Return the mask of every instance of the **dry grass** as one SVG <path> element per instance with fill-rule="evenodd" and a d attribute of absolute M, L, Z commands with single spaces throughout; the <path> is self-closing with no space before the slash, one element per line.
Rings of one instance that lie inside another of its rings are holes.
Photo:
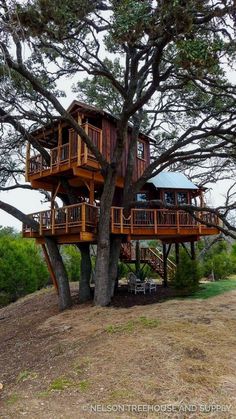
<path fill-rule="evenodd" d="M 134 306 L 130 308 L 99 308 L 88 305 L 82 305 L 63 313 L 57 314 L 55 295 L 50 291 L 23 300 L 0 311 L 0 317 L 6 317 L 1 323 L 0 340 L 4 342 L 0 359 L 1 380 L 4 385 L 0 418 L 17 418 L 23 415 L 31 419 L 38 418 L 61 418 L 65 419 L 99 417 L 136 417 L 138 412 L 114 413 L 90 413 L 88 406 L 92 404 L 114 405 L 119 404 L 181 405 L 207 405 L 212 404 L 231 405 L 230 412 L 222 412 L 218 415 L 214 412 L 204 413 L 198 412 L 162 413 L 143 412 L 137 415 L 141 418 L 157 417 L 204 418 L 209 417 L 232 418 L 236 417 L 236 384 L 235 373 L 236 367 L 235 346 L 236 342 L 235 323 L 235 307 L 236 291 L 205 300 L 174 300 L 142 306 Z"/>

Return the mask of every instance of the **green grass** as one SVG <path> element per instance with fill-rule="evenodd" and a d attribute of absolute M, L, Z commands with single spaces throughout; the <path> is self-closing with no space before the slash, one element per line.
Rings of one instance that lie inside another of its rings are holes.
<path fill-rule="evenodd" d="M 187 298 L 201 299 L 205 299 L 213 297 L 232 290 L 236 289 L 236 277 L 233 277 L 233 278 L 225 280 L 220 280 L 215 282 L 203 284 L 200 284 L 200 289 L 199 289 L 190 296 Z"/>
<path fill-rule="evenodd" d="M 108 325 L 106 328 L 106 332 L 110 334 L 122 332 L 133 332 L 135 328 L 140 327 L 140 326 L 146 328 L 152 328 L 156 327 L 160 325 L 160 321 L 157 319 L 152 319 L 148 318 L 145 316 L 141 316 L 136 319 L 133 320 L 129 320 L 128 322 L 121 324 L 112 325 Z"/>

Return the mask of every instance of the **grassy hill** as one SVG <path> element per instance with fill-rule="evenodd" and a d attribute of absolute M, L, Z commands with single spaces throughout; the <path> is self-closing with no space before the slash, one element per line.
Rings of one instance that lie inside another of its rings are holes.
<path fill-rule="evenodd" d="M 173 417 L 180 409 L 183 418 L 190 417 L 190 413 L 183 410 L 193 408 L 192 416 L 197 418 L 216 417 L 202 412 L 201 409 L 213 409 L 216 404 L 227 410 L 231 406 L 229 411 L 221 412 L 220 418 L 236 417 L 236 381 L 235 377 L 236 363 L 235 353 L 236 341 L 235 321 L 236 317 L 236 289 L 208 299 L 177 299 L 126 308 L 117 307 L 103 308 L 94 307 L 90 304 L 81 305 L 62 313 L 58 313 L 56 296 L 51 288 L 28 296 L 0 310 L 0 381 L 3 385 L 0 395 L 0 418 L 61 418 L 66 419 L 98 417 L 118 418 L 119 417 L 159 418 Z M 127 409 L 124 413 L 114 411 L 118 409 Z M 140 404 L 141 413 L 136 412 Z M 99 410 L 96 414 L 90 408 Z"/>

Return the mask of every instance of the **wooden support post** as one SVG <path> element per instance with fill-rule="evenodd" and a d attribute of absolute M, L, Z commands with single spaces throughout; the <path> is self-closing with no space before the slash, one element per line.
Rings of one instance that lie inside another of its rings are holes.
<path fill-rule="evenodd" d="M 73 131 L 71 128 L 69 131 L 69 149 L 68 153 L 69 167 L 71 164 L 71 153 L 72 149 L 71 151 L 72 147 L 72 135 Z"/>
<path fill-rule="evenodd" d="M 59 294 L 58 285 L 56 277 L 54 272 L 52 266 L 47 250 L 46 245 L 44 244 L 42 244 L 42 248 L 47 265 L 52 281 L 53 284 L 57 292 L 57 294 Z"/>
<path fill-rule="evenodd" d="M 194 241 L 192 241 L 190 242 L 191 250 L 191 259 L 194 260 L 196 259 L 195 245 Z"/>
<path fill-rule="evenodd" d="M 29 177 L 30 163 L 30 144 L 28 140 L 27 144 L 26 153 L 26 159 L 25 176 L 25 181 L 27 182 L 29 181 Z"/>
<path fill-rule="evenodd" d="M 179 251 L 180 250 L 179 247 L 179 243 L 175 243 L 175 255 L 176 265 L 178 265 L 180 260 L 180 256 Z"/>
<path fill-rule="evenodd" d="M 137 278 L 140 274 L 140 244 L 139 240 L 136 241 L 135 252 L 135 267 Z"/>
<path fill-rule="evenodd" d="M 84 156 L 83 163 L 86 164 L 88 159 L 88 148 L 86 144 L 84 142 Z M 85 131 L 88 136 L 88 122 L 86 121 L 85 127 Z"/>
<path fill-rule="evenodd" d="M 65 212 L 66 210 L 66 233 L 68 233 L 68 229 L 69 225 L 68 227 L 69 219 L 69 208 L 66 208 Z"/>
<path fill-rule="evenodd" d="M 122 234 L 123 232 L 123 208 L 120 208 L 120 228 Z"/>
<path fill-rule="evenodd" d="M 180 230 L 179 217 L 179 211 L 176 212 L 177 222 L 177 232 L 179 235 Z"/>
<path fill-rule="evenodd" d="M 81 207 L 81 211 L 82 225 L 82 232 L 85 232 L 86 230 L 86 210 L 85 203 L 83 203 Z"/>
<path fill-rule="evenodd" d="M 92 204 L 94 203 L 94 180 L 93 178 L 90 182 L 89 195 L 89 203 Z"/>
<path fill-rule="evenodd" d="M 112 206 L 111 211 L 111 233 L 114 233 L 114 209 Z"/>
<path fill-rule="evenodd" d="M 168 273 L 167 268 L 168 270 L 167 263 L 167 247 L 166 243 L 163 243 L 163 268 L 164 274 L 163 283 L 164 287 L 168 287 Z"/>
<path fill-rule="evenodd" d="M 81 138 L 78 134 L 77 139 L 77 166 L 81 166 L 81 151 L 82 149 Z M 78 114 L 78 123 L 81 127 L 82 122 L 82 118 L 80 114 Z"/>
<path fill-rule="evenodd" d="M 133 216 L 134 212 L 132 208 L 131 211 L 131 220 L 130 218 L 131 222 L 131 236 L 133 233 Z"/>
<path fill-rule="evenodd" d="M 56 234 L 55 233 L 55 209 L 53 209 L 51 213 L 52 220 L 51 221 L 52 231 L 52 235 Z"/>
<path fill-rule="evenodd" d="M 154 226 L 155 236 L 157 233 L 157 210 L 154 210 Z"/>

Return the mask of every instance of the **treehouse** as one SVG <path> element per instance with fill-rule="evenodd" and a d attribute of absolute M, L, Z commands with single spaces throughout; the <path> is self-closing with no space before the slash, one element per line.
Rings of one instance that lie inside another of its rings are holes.
<path fill-rule="evenodd" d="M 26 160 L 26 180 L 30 182 L 33 188 L 46 190 L 51 192 L 51 208 L 45 211 L 38 212 L 30 215 L 38 224 L 37 230 L 23 224 L 23 237 L 35 237 L 39 243 L 44 246 L 45 236 L 53 236 L 59 244 L 63 244 L 83 242 L 96 243 L 99 214 L 99 202 L 102 192 L 104 180 L 99 163 L 78 134 L 63 120 L 63 119 L 57 118 L 50 124 L 40 128 L 32 133 L 34 139 L 50 154 L 48 159 L 37 153 L 28 144 Z M 132 126 L 128 126 L 127 142 L 117 176 L 116 189 L 110 216 L 110 234 L 121 236 L 124 243 L 128 243 L 134 240 L 158 239 L 162 241 L 164 253 L 169 254 L 165 248 L 166 244 L 190 242 L 192 246 L 201 236 L 218 234 L 218 218 L 213 214 L 203 210 L 196 215 L 185 211 L 164 208 L 168 204 L 176 206 L 192 203 L 204 208 L 204 191 L 192 183 L 181 173 L 164 172 L 150 179 L 136 196 L 136 203 L 127 215 L 122 206 L 122 195 L 128 152 L 128 147 L 132 134 Z M 117 131 L 117 119 L 108 113 L 74 100 L 68 110 L 71 115 L 82 127 L 92 142 L 106 159 L 110 161 L 115 147 Z M 133 176 L 134 181 L 139 178 L 150 163 L 150 138 L 141 132 L 138 139 Z M 63 179 L 74 188 L 79 203 L 58 208 L 54 206 L 56 195 L 65 193 Z M 152 206 L 145 206 L 145 201 L 157 203 Z"/>

